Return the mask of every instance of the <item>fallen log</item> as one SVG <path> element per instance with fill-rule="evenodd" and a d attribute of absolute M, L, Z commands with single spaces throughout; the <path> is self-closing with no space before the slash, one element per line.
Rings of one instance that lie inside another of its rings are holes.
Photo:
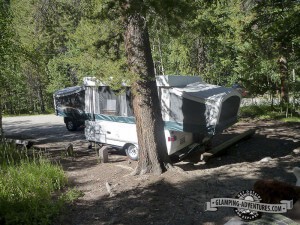
<path fill-rule="evenodd" d="M 23 147 L 28 149 L 32 147 L 34 144 L 34 142 L 25 140 L 15 139 L 5 138 L 4 141 L 6 143 L 14 144 L 19 147 Z"/>
<path fill-rule="evenodd" d="M 206 162 L 211 158 L 219 154 L 226 149 L 244 139 L 245 139 L 249 138 L 255 134 L 255 129 L 250 129 L 241 134 L 238 135 L 229 140 L 206 152 L 202 153 L 200 159 Z"/>

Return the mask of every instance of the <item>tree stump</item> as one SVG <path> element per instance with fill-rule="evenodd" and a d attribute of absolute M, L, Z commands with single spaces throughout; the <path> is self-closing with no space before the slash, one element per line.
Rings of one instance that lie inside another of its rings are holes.
<path fill-rule="evenodd" d="M 99 158 L 101 163 L 107 163 L 108 161 L 108 148 L 109 150 L 108 146 L 102 146 L 104 147 L 100 148 L 99 153 Z"/>

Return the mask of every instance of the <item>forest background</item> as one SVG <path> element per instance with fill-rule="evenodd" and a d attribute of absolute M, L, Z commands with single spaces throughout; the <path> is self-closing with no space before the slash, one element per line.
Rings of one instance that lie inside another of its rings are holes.
<path fill-rule="evenodd" d="M 237 83 L 245 87 L 252 96 L 268 94 L 270 96 L 280 96 L 282 103 L 295 106 L 300 95 L 300 4 L 298 0 L 275 0 L 271 1 L 237 0 L 221 1 L 194 1 L 192 10 L 187 11 L 183 21 L 176 23 L 177 14 L 172 11 L 174 19 L 170 24 L 150 11 L 147 19 L 152 53 L 156 75 L 200 75 L 206 82 L 219 85 L 230 86 Z M 86 76 L 94 76 L 110 83 L 113 76 L 112 85 L 117 89 L 125 79 L 134 82 L 133 77 L 128 71 L 125 53 L 122 18 L 113 18 L 116 14 L 106 9 L 110 7 L 113 11 L 113 1 L 97 0 L 0 0 L 0 111 L 5 114 L 27 114 L 53 112 L 53 93 L 59 89 L 82 84 L 82 78 Z M 166 4 L 176 4 L 176 1 L 167 0 Z M 146 1 L 151 4 L 156 1 Z"/>

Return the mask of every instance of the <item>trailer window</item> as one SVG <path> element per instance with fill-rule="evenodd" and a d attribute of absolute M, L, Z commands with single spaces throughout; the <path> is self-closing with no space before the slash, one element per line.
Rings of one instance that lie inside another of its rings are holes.
<path fill-rule="evenodd" d="M 99 104 L 96 103 L 98 103 L 100 98 L 99 93 L 95 87 L 87 87 L 85 91 L 85 111 L 89 113 L 93 113 L 98 114 L 100 113 Z"/>
<path fill-rule="evenodd" d="M 127 89 L 126 91 L 118 93 L 118 92 L 112 90 L 108 87 L 99 87 L 99 98 L 100 114 L 119 116 L 127 117 L 132 116 L 131 101 L 131 94 L 129 90 Z"/>
<path fill-rule="evenodd" d="M 99 87 L 99 96 L 100 114 L 115 115 L 117 115 L 117 98 L 113 91 L 108 87 Z"/>
<path fill-rule="evenodd" d="M 130 88 L 126 88 L 125 96 L 125 100 L 123 102 L 124 108 L 126 108 L 126 112 L 128 117 L 130 117 L 134 116 L 133 112 L 132 99 L 131 92 Z"/>
<path fill-rule="evenodd" d="M 84 102 L 84 91 L 81 91 L 77 93 L 73 93 L 69 95 L 67 95 L 60 97 L 56 97 L 56 107 L 68 107 L 75 108 L 79 109 L 84 110 L 85 103 Z"/>

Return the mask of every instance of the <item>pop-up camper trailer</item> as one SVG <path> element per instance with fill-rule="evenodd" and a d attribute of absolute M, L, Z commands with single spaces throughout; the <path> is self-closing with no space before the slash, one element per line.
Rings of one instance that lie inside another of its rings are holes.
<path fill-rule="evenodd" d="M 211 137 L 229 127 L 236 122 L 241 99 L 240 94 L 233 89 L 204 83 L 200 77 L 190 76 L 157 76 L 156 79 L 161 106 L 163 119 L 165 123 L 165 134 L 168 154 L 171 155 L 184 149 L 196 142 L 201 143 L 205 137 Z M 116 94 L 111 88 L 98 82 L 93 78 L 86 77 L 84 81 L 85 98 L 84 105 L 84 113 L 86 117 L 85 126 L 85 133 L 87 140 L 100 143 L 116 146 L 125 149 L 128 156 L 133 159 L 137 159 L 138 155 L 138 143 L 136 131 L 135 120 L 131 103 L 131 95 L 130 88 L 127 86 L 125 91 Z"/>
<path fill-rule="evenodd" d="M 84 86 L 76 86 L 74 87 L 69 87 L 55 92 L 54 95 L 54 103 L 56 115 L 64 117 L 64 121 L 66 125 L 66 127 L 69 131 L 73 131 L 77 129 L 77 127 L 84 125 L 86 119 L 88 119 L 84 111 L 85 101 L 85 93 Z"/>

